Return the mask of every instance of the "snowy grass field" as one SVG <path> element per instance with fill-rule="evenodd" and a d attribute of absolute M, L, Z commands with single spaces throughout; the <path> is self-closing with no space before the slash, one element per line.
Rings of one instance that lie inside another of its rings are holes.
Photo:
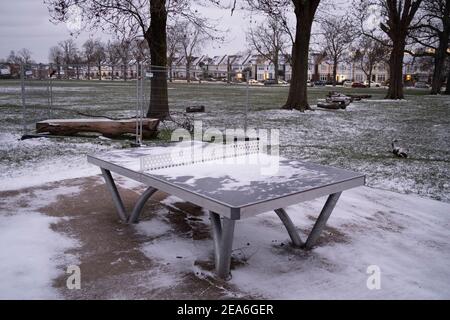
<path fill-rule="evenodd" d="M 114 220 L 112 203 L 97 174 L 99 169 L 86 163 L 86 153 L 128 146 L 127 141 L 82 138 L 18 140 L 22 133 L 22 113 L 19 82 L 0 80 L 0 298 L 183 298 L 187 292 L 199 292 L 191 298 L 281 298 L 294 299 L 317 298 L 381 298 L 450 298 L 450 165 L 450 98 L 445 96 L 429 96 L 425 90 L 408 89 L 405 101 L 384 101 L 385 89 L 335 89 L 344 93 L 371 94 L 373 99 L 353 103 L 344 111 L 317 110 L 305 113 L 280 110 L 288 91 L 287 87 L 251 87 L 249 93 L 250 107 L 248 121 L 250 127 L 280 130 L 280 149 L 284 156 L 353 170 L 367 174 L 367 186 L 345 193 L 330 221 L 319 247 L 310 253 L 299 252 L 287 246 L 287 235 L 274 214 L 265 214 L 239 223 L 236 232 L 233 278 L 230 283 L 224 284 L 212 278 L 207 262 L 212 260 L 212 243 L 208 233 L 208 216 L 172 198 L 163 196 L 163 204 L 151 203 L 142 224 L 128 229 Z M 134 116 L 136 85 L 132 82 L 71 82 L 54 82 L 54 118 L 81 117 L 73 111 L 113 117 Z M 169 84 L 169 93 L 172 110 L 179 111 L 190 105 L 205 105 L 207 113 L 195 115 L 205 127 L 232 128 L 244 126 L 243 114 L 246 102 L 246 86 L 229 86 L 222 84 Z M 42 82 L 29 83 L 27 118 L 29 129 L 34 121 L 47 118 L 45 86 Z M 288 208 L 298 229 L 308 230 L 324 201 L 320 199 Z M 87 274 L 81 292 L 69 292 L 64 286 L 64 271 L 67 264 L 80 264 Z M 366 288 L 366 267 L 379 264 L 383 275 L 381 291 L 371 291 Z M 408 160 L 393 157 L 390 144 L 395 137 L 409 152 Z M 309 88 L 311 106 L 333 88 Z M 118 242 L 125 234 L 134 240 L 127 248 Z M 105 241 L 97 257 L 93 256 L 96 241 Z M 140 190 L 140 186 L 121 180 L 121 185 Z M 136 194 L 132 192 L 124 199 L 129 207 Z M 112 275 L 99 275 L 93 271 L 99 268 Z M 94 226 L 97 221 L 108 223 L 107 227 Z M 93 194 L 104 200 L 100 204 L 94 199 Z M 154 144 L 161 142 L 156 139 L 147 143 Z"/>

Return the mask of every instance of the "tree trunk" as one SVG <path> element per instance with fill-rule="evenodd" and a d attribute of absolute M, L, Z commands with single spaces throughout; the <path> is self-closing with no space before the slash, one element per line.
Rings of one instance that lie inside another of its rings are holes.
<path fill-rule="evenodd" d="M 169 114 L 167 78 L 167 46 L 166 27 L 167 21 L 166 0 L 152 0 L 150 3 L 151 18 L 150 27 L 145 34 L 145 39 L 147 40 L 150 50 L 151 61 L 153 77 L 151 78 L 150 101 L 147 117 L 152 118 L 165 119 Z"/>
<path fill-rule="evenodd" d="M 294 1 L 296 20 L 296 29 L 295 42 L 292 49 L 292 56 L 293 62 L 292 73 L 292 77 L 287 101 L 282 108 L 287 109 L 295 109 L 303 112 L 306 110 L 310 109 L 308 102 L 307 95 L 308 65 L 309 48 L 310 42 L 312 23 L 320 0 L 314 0 L 306 1 L 296 0 Z"/>
<path fill-rule="evenodd" d="M 443 71 L 442 69 L 444 65 L 445 58 L 446 52 L 446 48 L 444 48 L 443 53 L 441 49 L 441 44 L 440 44 L 438 49 L 435 54 L 434 61 L 434 69 L 432 79 L 431 90 L 430 94 L 435 95 L 439 94 L 441 92 Z"/>
<path fill-rule="evenodd" d="M 112 65 L 111 68 L 111 80 L 114 80 L 114 65 Z"/>
<path fill-rule="evenodd" d="M 123 80 L 126 81 L 127 81 L 127 70 L 128 72 L 127 67 L 124 63 L 123 68 Z"/>
<path fill-rule="evenodd" d="M 393 41 L 393 47 L 390 56 L 389 64 L 390 74 L 390 78 L 389 89 L 387 94 L 386 99 L 393 99 L 397 100 L 400 99 L 404 99 L 403 82 L 403 64 L 405 45 L 405 41 L 406 35 L 397 35 L 396 39 L 392 39 Z"/>
<path fill-rule="evenodd" d="M 227 56 L 227 83 L 231 83 L 231 69 L 230 58 L 231 57 Z"/>
<path fill-rule="evenodd" d="M 91 80 L 91 71 L 90 64 L 88 64 L 88 80 Z"/>
<path fill-rule="evenodd" d="M 314 65 L 314 70 L 313 81 L 316 81 L 320 80 L 319 69 L 319 65 L 320 64 L 316 63 Z"/>
<path fill-rule="evenodd" d="M 333 82 L 332 80 L 333 87 L 335 87 L 337 82 L 337 71 L 338 63 L 337 59 L 334 59 L 333 66 Z"/>
<path fill-rule="evenodd" d="M 449 34 L 444 32 L 440 37 L 439 46 L 435 53 L 434 70 L 432 79 L 431 94 L 434 95 L 439 94 L 441 91 L 442 84 L 444 72 L 445 59 L 446 59 Z"/>
<path fill-rule="evenodd" d="M 190 58 L 188 59 L 187 57 L 186 62 L 186 77 L 187 83 L 190 83 L 190 67 L 191 61 L 190 63 Z"/>
<path fill-rule="evenodd" d="M 433 74 L 432 83 L 431 94 L 440 94 L 444 76 L 444 71 L 445 61 L 447 57 L 447 52 L 448 44 L 450 36 L 450 1 L 447 0 L 445 3 L 443 25 L 443 31 L 439 33 L 439 45 L 436 51 L 435 56 L 434 70 Z M 447 77 L 447 84 L 445 94 L 449 94 L 449 77 Z"/>
<path fill-rule="evenodd" d="M 101 68 L 101 64 L 98 64 L 98 68 L 99 78 L 100 82 L 102 80 L 102 76 L 101 71 L 102 71 Z"/>
<path fill-rule="evenodd" d="M 274 62 L 274 70 L 275 76 L 274 74 L 275 83 L 278 84 L 279 65 L 279 63 L 278 54 L 275 54 L 273 64 Z"/>
<path fill-rule="evenodd" d="M 69 70 L 67 62 L 65 65 L 65 76 L 66 80 L 69 80 Z"/>
<path fill-rule="evenodd" d="M 444 93 L 444 94 L 449 95 L 450 95 L 450 64 L 449 62 L 448 67 L 447 78 L 446 83 L 447 81 L 446 85 L 446 89 Z"/>

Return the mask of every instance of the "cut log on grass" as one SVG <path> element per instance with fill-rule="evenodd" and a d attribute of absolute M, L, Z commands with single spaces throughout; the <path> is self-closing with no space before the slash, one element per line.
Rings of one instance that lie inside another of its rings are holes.
<path fill-rule="evenodd" d="M 186 108 L 186 113 L 200 113 L 205 112 L 205 106 L 201 105 L 199 106 L 190 106 Z"/>
<path fill-rule="evenodd" d="M 317 105 L 318 108 L 333 110 L 335 110 L 346 109 L 347 105 L 345 103 L 335 102 L 319 102 Z"/>
<path fill-rule="evenodd" d="M 372 95 L 347 95 L 350 97 L 358 101 L 364 99 L 368 99 L 372 98 Z"/>
<path fill-rule="evenodd" d="M 84 132 L 95 132 L 100 133 L 104 136 L 109 137 L 117 137 L 124 134 L 136 134 L 136 119 L 113 120 L 107 119 L 51 119 L 38 122 L 36 124 L 36 133 L 45 133 L 47 132 L 52 135 L 56 135 L 69 136 Z M 142 122 L 142 133 L 144 138 L 151 138 L 156 136 L 159 120 L 157 119 L 144 118 Z"/>

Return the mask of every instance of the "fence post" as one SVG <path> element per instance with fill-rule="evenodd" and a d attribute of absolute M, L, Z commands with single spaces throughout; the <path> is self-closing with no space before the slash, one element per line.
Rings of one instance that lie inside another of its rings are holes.
<path fill-rule="evenodd" d="M 246 71 L 246 97 L 245 114 L 245 121 L 244 128 L 245 134 L 247 134 L 246 132 L 247 130 L 248 124 L 248 120 L 249 102 L 249 82 L 250 72 L 248 71 Z"/>
<path fill-rule="evenodd" d="M 140 92 L 139 73 L 139 63 L 137 63 L 136 66 L 136 112 L 135 116 L 136 116 L 135 141 L 136 145 L 140 144 L 139 143 L 139 125 L 138 118 L 140 102 Z"/>
<path fill-rule="evenodd" d="M 24 135 L 27 134 L 26 114 L 26 106 L 25 87 L 25 72 L 23 63 L 21 63 L 20 68 L 21 88 L 21 92 L 22 112 L 23 132 Z"/>
<path fill-rule="evenodd" d="M 49 82 L 50 88 L 50 102 L 49 115 L 50 119 L 52 117 L 53 101 L 53 80 L 50 76 Z"/>

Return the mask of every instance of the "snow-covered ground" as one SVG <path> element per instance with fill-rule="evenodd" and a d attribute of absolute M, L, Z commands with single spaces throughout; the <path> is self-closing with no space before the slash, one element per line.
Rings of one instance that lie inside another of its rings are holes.
<path fill-rule="evenodd" d="M 317 247 L 309 252 L 290 247 L 287 233 L 275 214 L 269 212 L 237 223 L 234 242 L 232 279 L 226 287 L 220 282 L 213 279 L 213 270 L 201 266 L 204 261 L 212 261 L 212 240 L 208 238 L 193 239 L 190 231 L 180 232 L 168 216 L 166 210 L 159 209 L 132 228 L 136 234 L 144 236 L 137 246 L 156 267 L 141 274 L 148 286 L 177 292 L 188 276 L 193 275 L 200 281 L 209 281 L 209 286 L 220 291 L 224 298 L 249 296 L 278 299 L 310 299 L 315 298 L 338 299 L 427 299 L 450 298 L 450 239 L 448 231 L 450 226 L 450 204 L 428 199 L 365 187 L 344 192 Z M 54 281 L 63 275 L 68 265 L 83 263 L 85 252 L 73 253 L 85 240 L 85 235 L 74 233 L 68 234 L 54 231 L 52 226 L 62 219 L 70 219 L 70 213 L 60 212 L 65 218 L 50 217 L 41 212 L 41 208 L 51 206 L 63 196 L 76 198 L 80 188 L 60 186 L 32 192 L 32 197 L 26 192 L 3 197 L 0 203 L 0 298 L 65 298 L 64 294 L 54 288 Z M 326 199 L 316 199 L 287 209 L 301 236 L 305 238 Z M 369 266 L 377 266 L 380 270 L 381 290 L 368 290 L 367 285 Z M 207 229 L 209 225 L 207 213 L 194 216 L 187 214 L 183 223 L 196 224 L 196 228 Z M 161 202 L 168 208 L 186 208 L 180 199 L 170 196 Z M 137 188 L 136 182 L 120 179 L 120 185 L 126 188 Z M 192 291 L 191 298 L 206 298 L 209 293 Z M 117 227 L 106 228 L 105 232 L 115 234 L 122 226 L 117 222 Z M 111 265 L 128 258 L 122 254 Z M 149 280 L 143 276 L 148 272 L 156 273 Z M 103 265 L 104 273 L 108 273 L 108 265 Z M 125 284 L 130 274 L 123 274 Z M 127 295 L 119 294 L 121 299 Z"/>
<path fill-rule="evenodd" d="M 345 192 L 328 223 L 331 228 L 322 236 L 325 242 L 312 251 L 307 252 L 289 247 L 289 238 L 277 216 L 272 212 L 238 222 L 235 233 L 233 257 L 245 263 L 236 267 L 232 272 L 233 277 L 231 281 L 240 291 L 273 299 L 429 299 L 450 298 L 450 239 L 449 235 L 450 219 L 450 204 L 364 187 Z M 186 273 L 198 271 L 194 261 L 211 259 L 211 240 L 190 241 L 170 233 L 170 227 L 163 217 L 141 223 L 137 229 L 153 236 L 157 239 L 143 246 L 144 251 L 150 258 L 157 258 L 173 266 L 174 280 Z M 290 207 L 286 210 L 299 230 L 309 230 L 325 199 L 317 200 Z M 374 265 L 379 267 L 381 272 L 381 290 L 368 290 L 366 283 L 369 276 L 367 268 Z M 172 196 L 166 204 L 182 202 Z M 203 218 L 205 225 L 208 221 L 206 214 Z"/>
<path fill-rule="evenodd" d="M 66 251 L 78 247 L 79 241 L 65 234 L 52 230 L 51 226 L 58 222 L 58 218 L 46 216 L 40 212 L 42 208 L 56 201 L 58 196 L 75 194 L 80 190 L 73 188 L 60 188 L 57 193 L 52 190 L 42 191 L 33 193 L 32 206 L 15 207 L 18 203 L 10 204 L 10 198 L 1 198 L 0 203 L 0 299 L 55 299 L 62 298 L 53 286 L 53 282 L 65 269 L 69 265 L 77 265 L 79 262 L 76 257 Z M 26 192 L 21 197 L 29 197 Z"/>
<path fill-rule="evenodd" d="M 369 187 L 359 188 L 344 193 L 317 248 L 310 252 L 292 249 L 288 244 L 286 232 L 274 213 L 267 213 L 238 223 L 235 235 L 233 277 L 228 287 L 209 279 L 210 272 L 195 262 L 212 260 L 212 239 L 193 240 L 188 236 L 179 234 L 164 215 L 153 217 L 134 227 L 134 233 L 148 236 L 140 244 L 140 251 L 150 259 L 158 261 L 165 266 L 161 286 L 177 288 L 188 273 L 211 282 L 211 286 L 221 289 L 224 297 L 241 297 L 248 296 L 295 299 L 308 298 L 368 298 L 383 299 L 450 298 L 450 191 L 449 98 L 409 95 L 405 101 L 394 102 L 382 100 L 382 94 L 375 95 L 376 100 L 352 104 L 346 112 L 317 111 L 304 114 L 296 112 L 276 110 L 285 88 L 257 88 L 258 95 L 251 96 L 253 108 L 249 115 L 249 125 L 258 128 L 280 128 L 281 152 L 287 157 L 336 166 L 366 173 Z M 60 196 L 77 197 L 80 191 L 74 187 L 47 187 L 49 182 L 60 183 L 65 179 L 89 177 L 99 173 L 99 169 L 86 163 L 86 153 L 123 147 L 124 142 L 82 139 L 39 139 L 20 141 L 20 108 L 8 105 L 16 103 L 13 96 L 18 94 L 13 87 L 0 89 L 0 105 L 2 112 L 0 119 L 0 228 L 0 298 L 66 298 L 54 286 L 54 280 L 63 275 L 68 264 L 77 264 L 81 258 L 72 254 L 84 241 L 83 234 L 70 234 L 52 228 L 66 218 L 48 216 L 42 208 L 59 202 Z M 235 127 L 242 123 L 242 96 L 214 95 L 214 90 L 208 89 L 211 95 L 206 114 L 201 116 L 205 126 Z M 287 208 L 304 239 L 321 207 L 324 198 Z M 95 89 L 72 87 L 58 89 L 66 107 L 71 109 L 74 102 L 78 108 L 87 91 L 111 102 L 111 92 L 105 92 L 99 84 Z M 377 265 L 381 272 L 381 290 L 367 290 L 367 267 Z M 397 138 L 411 151 L 409 160 L 396 159 L 390 152 L 391 138 Z M 110 110 L 103 105 L 89 102 L 98 113 L 107 110 L 111 116 L 127 113 L 116 105 Z M 169 207 L 179 205 L 179 200 L 169 196 L 163 203 Z M 200 95 L 190 95 L 190 104 L 202 103 Z M 186 94 L 173 89 L 175 99 L 185 100 Z M 137 188 L 136 184 L 121 179 L 123 186 Z M 204 214 L 200 219 L 206 229 L 210 222 Z M 314 100 L 325 92 L 312 90 Z M 22 190 L 31 187 L 39 188 L 35 193 Z M 124 89 L 119 86 L 113 94 L 121 94 Z"/>

